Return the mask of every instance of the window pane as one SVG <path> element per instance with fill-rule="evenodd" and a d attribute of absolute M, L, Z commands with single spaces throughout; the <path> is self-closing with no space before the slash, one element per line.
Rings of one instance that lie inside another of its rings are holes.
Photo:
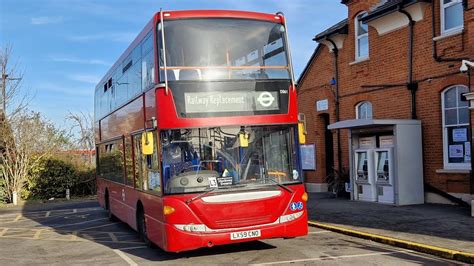
<path fill-rule="evenodd" d="M 126 137 L 125 140 L 125 154 L 126 174 L 126 184 L 133 187 L 134 183 L 133 162 L 132 153 L 132 144 L 131 139 L 130 137 Z"/>
<path fill-rule="evenodd" d="M 455 87 L 451 89 L 449 89 L 446 93 L 445 91 L 444 98 L 445 96 L 444 103 L 444 107 L 447 108 L 451 108 L 456 107 L 457 97 L 457 92 Z"/>
<path fill-rule="evenodd" d="M 128 89 L 129 85 L 129 72 L 126 72 L 117 82 L 114 88 L 115 99 L 114 108 L 119 106 L 125 102 L 127 98 Z"/>
<path fill-rule="evenodd" d="M 143 177 L 143 173 L 142 164 L 143 157 L 141 151 L 141 135 L 135 135 L 134 137 L 133 135 L 134 143 L 135 164 L 135 188 L 142 190 Z"/>
<path fill-rule="evenodd" d="M 445 111 L 445 125 L 456 125 L 457 123 L 457 109 L 450 109 Z"/>
<path fill-rule="evenodd" d="M 129 71 L 128 76 L 128 92 L 127 94 L 128 96 L 126 100 L 130 100 L 131 99 L 142 91 L 141 85 L 142 81 L 141 72 L 141 60 L 140 58 Z"/>
<path fill-rule="evenodd" d="M 367 119 L 371 119 L 372 117 L 372 104 L 368 103 L 366 103 L 367 107 L 367 113 L 366 117 Z"/>
<path fill-rule="evenodd" d="M 363 38 L 358 39 L 358 57 L 364 57 L 368 56 L 368 36 L 361 37 Z"/>
<path fill-rule="evenodd" d="M 462 3 L 458 3 L 446 8 L 445 9 L 445 30 L 449 30 L 463 25 L 463 10 Z"/>
<path fill-rule="evenodd" d="M 362 35 L 368 32 L 368 25 L 366 24 L 364 24 L 360 21 L 358 21 L 358 36 Z M 363 17 L 362 15 L 360 18 Z"/>
<path fill-rule="evenodd" d="M 469 109 L 467 108 L 459 108 L 459 124 L 468 124 L 469 122 Z"/>
<path fill-rule="evenodd" d="M 365 102 L 360 104 L 357 106 L 357 119 L 371 119 L 372 117 L 372 104 L 369 102 Z"/>
<path fill-rule="evenodd" d="M 464 86 L 458 86 L 458 96 L 457 98 L 458 102 L 458 106 L 461 107 L 468 107 L 469 105 L 468 101 L 462 101 L 461 99 L 461 95 L 468 92 L 468 88 Z"/>
<path fill-rule="evenodd" d="M 358 119 L 365 119 L 366 115 L 366 109 L 364 104 L 360 104 L 358 107 Z"/>

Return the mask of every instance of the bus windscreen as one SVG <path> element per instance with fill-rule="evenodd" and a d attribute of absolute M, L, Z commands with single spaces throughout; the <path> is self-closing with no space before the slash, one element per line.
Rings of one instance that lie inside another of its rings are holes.
<path fill-rule="evenodd" d="M 214 189 L 236 190 L 243 189 L 254 189 L 264 186 L 302 182 L 298 173 L 297 155 L 295 143 L 294 126 L 243 126 L 241 127 L 222 127 L 166 130 L 161 132 L 162 161 L 165 192 L 169 194 L 203 192 Z"/>
<path fill-rule="evenodd" d="M 283 25 L 278 23 L 244 19 L 216 19 L 197 19 L 169 20 L 164 22 L 166 55 L 168 80 L 172 81 L 176 80 L 247 80 L 290 79 L 288 59 L 286 48 L 285 29 Z M 160 47 L 160 79 L 164 81 L 164 70 L 163 49 Z M 161 24 L 158 25 L 159 46 L 161 47 Z"/>

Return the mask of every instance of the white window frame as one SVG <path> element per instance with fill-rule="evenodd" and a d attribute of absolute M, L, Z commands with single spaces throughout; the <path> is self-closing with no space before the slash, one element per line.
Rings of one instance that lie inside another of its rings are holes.
<path fill-rule="evenodd" d="M 440 10 L 441 24 L 440 22 L 441 28 L 441 35 L 446 35 L 454 32 L 461 31 L 464 27 L 464 23 L 461 25 L 457 27 L 450 29 L 445 30 L 445 19 L 446 21 L 445 14 L 445 9 L 447 9 L 447 8 L 457 4 L 462 4 L 462 0 L 454 0 L 450 3 L 446 4 L 444 4 L 444 0 L 440 0 Z M 462 11 L 461 16 L 463 16 L 463 21 L 464 19 L 464 11 L 463 13 Z"/>
<path fill-rule="evenodd" d="M 362 101 L 356 105 L 356 119 L 372 119 L 373 117 L 373 106 L 371 102 L 369 101 Z M 369 114 L 367 114 L 367 117 L 363 118 L 360 117 L 360 111 L 359 109 L 364 105 L 370 105 L 371 112 L 369 117 Z"/>
<path fill-rule="evenodd" d="M 441 101 L 442 123 L 443 146 L 443 165 L 444 169 L 457 170 L 471 170 L 471 162 L 465 163 L 449 163 L 449 159 L 448 155 L 449 151 L 448 146 L 448 128 L 452 127 L 463 126 L 467 126 L 469 131 L 469 123 L 467 123 L 445 126 L 445 94 L 450 90 L 459 87 L 463 87 L 469 89 L 465 85 L 456 85 L 450 86 L 442 91 L 441 96 Z M 472 161 L 472 154 L 471 159 Z M 469 137 L 468 140 L 469 142 Z"/>
<path fill-rule="evenodd" d="M 364 16 L 368 14 L 367 12 L 359 12 L 361 13 L 357 14 L 354 20 L 355 24 L 355 60 L 358 61 L 364 60 L 369 58 L 370 45 L 369 44 L 369 34 L 367 29 L 367 33 L 360 35 L 359 34 L 359 20 Z M 359 54 L 359 40 L 366 37 L 367 37 L 367 55 L 361 56 Z"/>

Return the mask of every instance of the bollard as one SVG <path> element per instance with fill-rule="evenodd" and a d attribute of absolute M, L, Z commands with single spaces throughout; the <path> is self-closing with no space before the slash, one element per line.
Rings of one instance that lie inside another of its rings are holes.
<path fill-rule="evenodd" d="M 66 189 L 66 200 L 70 200 L 70 189 Z"/>
<path fill-rule="evenodd" d="M 18 196 L 16 191 L 13 191 L 12 199 L 13 203 L 13 205 L 18 205 Z"/>

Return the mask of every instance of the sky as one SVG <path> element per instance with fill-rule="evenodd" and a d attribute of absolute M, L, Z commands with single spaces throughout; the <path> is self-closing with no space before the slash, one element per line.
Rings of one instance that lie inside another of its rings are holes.
<path fill-rule="evenodd" d="M 7 44 L 13 45 L 14 53 L 13 58 L 24 71 L 23 87 L 30 96 L 31 109 L 38 111 L 59 126 L 66 126 L 65 117 L 69 112 L 93 112 L 93 92 L 97 83 L 124 51 L 154 14 L 161 10 L 219 9 L 242 10 L 270 13 L 283 12 L 286 17 L 296 80 L 304 68 L 317 45 L 312 39 L 315 35 L 343 19 L 347 16 L 347 8 L 337 0 L 202 0 L 198 1 L 184 0 L 164 0 L 160 1 L 142 0 L 127 1 L 123 0 L 0 0 L 0 46 Z"/>

